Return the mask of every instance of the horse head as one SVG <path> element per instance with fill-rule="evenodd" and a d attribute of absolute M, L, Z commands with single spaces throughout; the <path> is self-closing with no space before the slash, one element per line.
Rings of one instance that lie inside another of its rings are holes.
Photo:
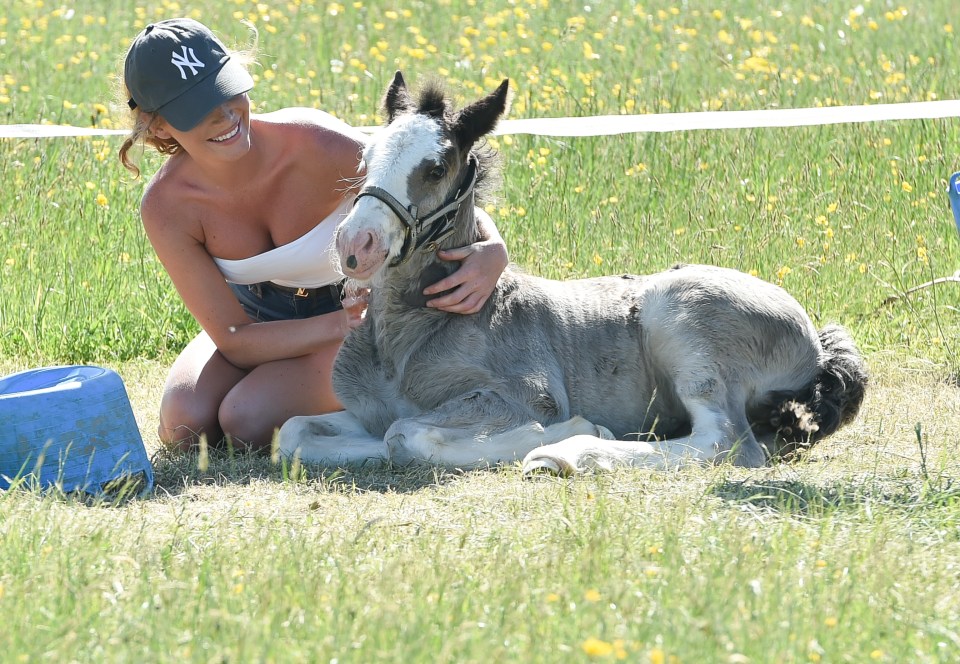
<path fill-rule="evenodd" d="M 452 109 L 440 86 L 434 83 L 425 85 L 416 100 L 409 93 L 401 73 L 397 72 L 384 96 L 383 105 L 387 123 L 371 140 L 363 151 L 364 184 L 351 211 L 337 229 L 336 245 L 343 273 L 355 281 L 375 285 L 383 281 L 388 270 L 403 264 L 416 254 L 433 255 L 438 248 L 468 244 L 477 238 L 473 218 L 473 192 L 483 170 L 473 149 L 478 140 L 492 130 L 508 108 L 508 80 L 504 80 L 495 91 L 458 111 Z"/>

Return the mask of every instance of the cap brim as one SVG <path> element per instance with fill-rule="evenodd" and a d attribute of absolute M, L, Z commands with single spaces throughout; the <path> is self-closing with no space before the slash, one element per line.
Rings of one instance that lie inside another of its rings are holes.
<path fill-rule="evenodd" d="M 243 65 L 231 58 L 215 73 L 207 77 L 179 97 L 164 105 L 159 111 L 160 115 L 176 129 L 180 131 L 188 131 L 196 127 L 211 111 L 231 98 L 248 91 L 254 87 L 254 81 Z"/>

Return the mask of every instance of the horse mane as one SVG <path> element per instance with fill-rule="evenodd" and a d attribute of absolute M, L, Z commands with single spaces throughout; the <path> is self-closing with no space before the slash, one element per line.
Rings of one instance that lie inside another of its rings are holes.
<path fill-rule="evenodd" d="M 448 123 L 452 118 L 452 105 L 447 96 L 445 87 L 442 81 L 436 78 L 431 78 L 421 85 L 419 92 L 416 111 L 415 112 L 419 114 L 424 114 L 435 117 L 443 117 Z"/>
<path fill-rule="evenodd" d="M 492 203 L 496 202 L 496 195 L 502 183 L 501 174 L 501 163 L 499 152 L 484 138 L 471 148 L 479 162 L 478 179 L 475 190 L 475 200 L 477 204 Z M 432 78 L 422 83 L 419 89 L 415 113 L 427 115 L 441 119 L 444 125 L 449 127 L 455 119 L 457 110 L 448 95 L 445 84 L 439 78 Z"/>

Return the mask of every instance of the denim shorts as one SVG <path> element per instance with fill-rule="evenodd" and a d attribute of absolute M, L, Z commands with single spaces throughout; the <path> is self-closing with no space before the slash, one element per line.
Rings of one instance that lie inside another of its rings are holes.
<path fill-rule="evenodd" d="M 307 318 L 336 311 L 342 309 L 341 305 L 343 282 L 315 288 L 295 288 L 280 286 L 269 281 L 255 284 L 247 285 L 228 283 L 247 315 L 256 322 L 261 322 Z"/>

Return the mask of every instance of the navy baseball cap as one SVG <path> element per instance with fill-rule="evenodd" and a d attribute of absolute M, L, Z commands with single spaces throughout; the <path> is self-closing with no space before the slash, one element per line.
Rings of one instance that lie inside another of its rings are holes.
<path fill-rule="evenodd" d="M 232 57 L 225 47 L 206 26 L 190 18 L 174 18 L 147 25 L 132 43 L 125 59 L 124 80 L 132 98 L 127 102 L 131 109 L 139 108 L 146 112 L 157 112 L 177 130 L 188 131 L 194 128 L 215 108 L 236 95 L 249 91 L 254 85 L 253 79 L 242 64 Z"/>

